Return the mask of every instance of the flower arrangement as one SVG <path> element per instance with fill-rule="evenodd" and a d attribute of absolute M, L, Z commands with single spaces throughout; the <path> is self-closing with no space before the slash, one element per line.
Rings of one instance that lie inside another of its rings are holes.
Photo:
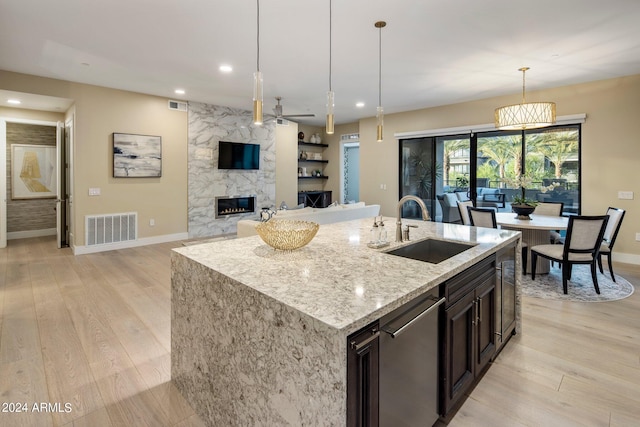
<path fill-rule="evenodd" d="M 530 176 L 522 175 L 522 174 L 513 179 L 506 179 L 502 181 L 506 182 L 512 187 L 519 187 L 521 191 L 521 195 L 517 195 L 513 197 L 512 201 L 512 205 L 526 205 L 534 207 L 538 204 L 538 201 L 529 199 L 526 198 L 526 189 L 533 187 L 533 178 Z M 560 185 L 558 182 L 553 182 L 547 186 L 540 186 L 540 191 L 545 194 L 547 191 L 551 191 Z"/>

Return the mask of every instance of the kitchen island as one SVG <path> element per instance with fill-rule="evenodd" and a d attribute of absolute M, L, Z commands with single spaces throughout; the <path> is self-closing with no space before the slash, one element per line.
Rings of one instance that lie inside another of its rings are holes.
<path fill-rule="evenodd" d="M 172 380 L 200 417 L 211 425 L 327 425 L 344 426 L 347 422 L 347 336 L 432 289 L 501 249 L 516 243 L 518 255 L 520 233 L 516 232 L 439 223 L 403 220 L 419 227 L 411 230 L 412 242 L 394 243 L 383 249 L 367 248 L 372 219 L 323 225 L 314 239 L 305 247 L 293 252 L 276 252 L 256 236 L 179 248 L 172 255 L 172 299 L 171 350 Z M 460 241 L 476 246 L 437 264 L 390 255 L 383 252 L 426 238 Z M 519 283 L 516 283 L 516 312 L 519 312 Z M 396 219 L 385 218 L 389 227 Z M 515 269 L 520 269 L 518 257 Z"/>

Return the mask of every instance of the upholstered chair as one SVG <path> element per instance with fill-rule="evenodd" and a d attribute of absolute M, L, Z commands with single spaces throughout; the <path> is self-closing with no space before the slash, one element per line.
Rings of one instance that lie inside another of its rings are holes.
<path fill-rule="evenodd" d="M 567 234 L 563 245 L 552 244 L 536 245 L 531 248 L 532 264 L 532 280 L 535 280 L 537 257 L 541 256 L 552 261 L 561 263 L 563 288 L 564 295 L 568 293 L 568 282 L 571 278 L 573 264 L 586 264 L 590 265 L 593 283 L 596 293 L 600 294 L 596 273 L 596 265 L 602 240 L 609 216 L 571 216 L 568 223 Z"/>
<path fill-rule="evenodd" d="M 615 277 L 612 266 L 612 250 L 626 210 L 612 207 L 608 207 L 607 214 L 610 217 L 606 227 L 600 249 L 598 260 L 598 264 L 600 272 L 603 273 L 602 260 L 602 256 L 606 256 L 608 260 L 609 273 L 613 281 L 615 282 Z"/>
<path fill-rule="evenodd" d="M 457 201 L 457 204 L 461 220 L 462 220 L 462 224 L 467 225 L 471 225 L 471 222 L 468 210 L 469 207 L 474 207 L 472 201 L 470 200 L 466 200 L 468 201 Z"/>
<path fill-rule="evenodd" d="M 552 216 L 561 216 L 563 211 L 564 206 L 564 202 L 539 202 L 536 207 L 533 213 L 534 214 Z M 557 244 L 564 244 L 564 237 L 561 236 L 560 232 L 555 230 L 550 230 L 550 243 Z"/>
<path fill-rule="evenodd" d="M 494 208 L 481 208 L 467 207 L 470 220 L 470 225 L 478 227 L 493 228 L 497 228 L 496 213 Z M 526 274 L 526 267 L 528 255 L 528 246 L 526 242 L 521 242 L 522 246 L 522 263 L 523 273 Z"/>

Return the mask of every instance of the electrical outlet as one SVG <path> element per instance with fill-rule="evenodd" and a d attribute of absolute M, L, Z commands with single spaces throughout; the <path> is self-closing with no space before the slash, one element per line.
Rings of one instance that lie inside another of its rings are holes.
<path fill-rule="evenodd" d="M 637 232 L 635 238 L 636 241 L 640 241 L 640 232 Z"/>
<path fill-rule="evenodd" d="M 101 189 L 99 188 L 89 188 L 88 192 L 89 196 L 100 196 L 101 192 Z"/>
<path fill-rule="evenodd" d="M 155 221 L 152 217 L 149 221 L 149 226 L 155 226 Z"/>

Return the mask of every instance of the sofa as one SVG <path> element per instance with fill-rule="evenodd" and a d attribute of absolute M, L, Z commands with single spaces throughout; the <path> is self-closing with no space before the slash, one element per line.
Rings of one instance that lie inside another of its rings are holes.
<path fill-rule="evenodd" d="M 380 209 L 380 205 L 367 205 L 363 202 L 348 204 L 333 204 L 325 208 L 321 208 L 305 207 L 300 209 L 284 210 L 278 210 L 272 219 L 287 219 L 309 221 L 315 222 L 321 225 L 358 219 L 369 218 L 373 218 L 379 215 Z M 255 227 L 261 221 L 244 219 L 239 221 L 237 225 L 237 238 L 252 236 L 257 234 Z"/>

